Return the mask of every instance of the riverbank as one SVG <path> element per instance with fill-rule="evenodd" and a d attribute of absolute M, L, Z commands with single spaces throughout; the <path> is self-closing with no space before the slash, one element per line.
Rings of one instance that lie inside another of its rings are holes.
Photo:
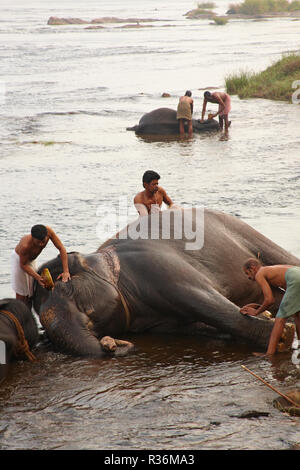
<path fill-rule="evenodd" d="M 229 19 L 255 19 L 260 18 L 264 19 L 285 17 L 286 18 L 300 18 L 300 0 L 294 0 L 290 2 L 287 0 L 246 0 L 242 3 L 230 4 L 229 9 L 226 13 L 226 17 Z M 189 19 L 205 19 L 207 18 L 212 19 L 216 16 L 213 10 L 217 7 L 214 3 L 199 3 L 196 9 L 190 10 L 184 15 Z"/>
<path fill-rule="evenodd" d="M 238 95 L 240 99 L 247 98 L 262 98 L 292 102 L 292 95 L 295 90 L 291 87 L 294 81 L 299 80 L 300 74 L 300 53 L 293 53 L 284 56 L 279 60 L 260 73 L 249 72 L 245 71 L 230 75 L 225 78 L 226 90 L 230 95 Z"/>

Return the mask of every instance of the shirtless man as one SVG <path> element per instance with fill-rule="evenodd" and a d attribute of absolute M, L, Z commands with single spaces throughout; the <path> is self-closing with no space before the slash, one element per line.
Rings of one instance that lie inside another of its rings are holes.
<path fill-rule="evenodd" d="M 191 98 L 192 92 L 188 90 L 187 90 L 184 96 L 180 97 L 179 102 L 177 108 L 177 120 L 179 120 L 179 127 L 180 135 L 183 136 L 185 132 L 184 129 L 184 122 L 187 121 L 188 123 L 188 136 L 192 138 L 193 130 L 192 122 L 193 106 L 193 99 Z"/>
<path fill-rule="evenodd" d="M 208 91 L 204 91 L 204 100 L 203 104 L 201 122 L 203 122 L 206 110 L 207 102 L 215 103 L 219 105 L 218 112 L 214 114 L 212 114 L 211 119 L 219 115 L 219 122 L 221 130 L 223 130 L 224 120 L 225 122 L 225 133 L 228 133 L 228 129 L 231 123 L 228 119 L 228 115 L 231 109 L 231 101 L 230 97 L 227 93 L 223 92 L 217 92 L 211 93 Z"/>
<path fill-rule="evenodd" d="M 64 246 L 53 230 L 50 226 L 36 225 L 31 228 L 31 234 L 25 235 L 20 241 L 14 250 L 11 257 L 12 267 L 12 287 L 16 294 L 16 298 L 23 301 L 25 303 L 31 308 L 34 278 L 44 288 L 44 283 L 43 279 L 36 271 L 35 260 L 46 246 L 49 240 L 51 240 L 55 247 L 59 250 L 62 262 L 63 269 L 63 273 L 59 275 L 57 279 L 62 279 L 63 283 L 71 279 L 68 266 L 68 259 L 66 250 Z"/>
<path fill-rule="evenodd" d="M 289 265 L 283 265 L 263 266 L 256 258 L 251 258 L 246 261 L 243 267 L 245 273 L 250 281 L 256 281 L 261 288 L 264 296 L 263 304 L 248 304 L 241 308 L 240 313 L 255 316 L 264 311 L 274 303 L 274 299 L 271 286 L 284 289 L 285 293 L 279 307 L 275 320 L 274 326 L 271 334 L 266 355 L 273 355 L 276 351 L 277 346 L 283 331 L 286 319 L 294 315 L 298 341 L 300 340 L 300 267 Z"/>
<path fill-rule="evenodd" d="M 159 211 L 163 202 L 170 207 L 174 204 L 171 199 L 163 188 L 158 186 L 158 180 L 160 179 L 160 175 L 154 171 L 149 170 L 144 173 L 143 178 L 143 185 L 145 189 L 141 192 L 136 195 L 134 199 L 134 204 L 140 216 L 142 216 Z"/>

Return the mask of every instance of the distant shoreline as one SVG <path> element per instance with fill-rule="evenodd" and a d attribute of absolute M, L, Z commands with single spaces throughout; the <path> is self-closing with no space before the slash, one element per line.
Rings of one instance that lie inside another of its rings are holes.
<path fill-rule="evenodd" d="M 227 13 L 222 16 L 228 19 L 228 20 L 233 19 L 250 19 L 254 20 L 257 19 L 280 18 L 289 18 L 300 19 L 300 9 L 295 11 L 279 12 L 256 13 L 258 14 L 249 15 L 240 13 Z M 210 11 L 204 12 L 198 12 L 198 9 L 195 9 L 188 12 L 184 15 L 189 19 L 212 19 L 217 16 L 214 12 Z"/>

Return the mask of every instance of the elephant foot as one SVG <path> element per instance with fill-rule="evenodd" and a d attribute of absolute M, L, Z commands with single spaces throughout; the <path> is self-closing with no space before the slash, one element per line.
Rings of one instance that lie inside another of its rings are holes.
<path fill-rule="evenodd" d="M 103 351 L 106 352 L 111 353 L 116 351 L 117 347 L 115 340 L 111 337 L 110 336 L 106 336 L 101 338 L 100 343 L 101 346 Z"/>
<path fill-rule="evenodd" d="M 103 352 L 113 354 L 117 356 L 123 356 L 134 349 L 134 344 L 128 341 L 121 340 L 117 339 L 115 339 L 109 336 L 101 337 L 100 344 L 103 351 Z"/>

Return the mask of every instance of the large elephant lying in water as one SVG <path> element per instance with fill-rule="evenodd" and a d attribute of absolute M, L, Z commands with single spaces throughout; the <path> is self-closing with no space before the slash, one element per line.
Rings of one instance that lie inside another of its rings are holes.
<path fill-rule="evenodd" d="M 50 293 L 38 285 L 34 300 L 34 306 L 50 339 L 58 349 L 72 354 L 101 356 L 103 352 L 98 340 L 105 335 L 116 337 L 130 333 L 141 333 L 146 331 L 173 332 L 194 331 L 205 323 L 212 331 L 226 333 L 240 341 L 252 343 L 256 347 L 266 348 L 273 325 L 273 321 L 241 315 L 238 307 L 251 302 L 262 303 L 261 290 L 243 274 L 242 265 L 247 258 L 259 255 L 265 264 L 289 264 L 300 265 L 300 260 L 287 252 L 237 218 L 215 211 L 205 210 L 202 222 L 194 220 L 195 235 L 204 234 L 204 247 L 188 250 L 185 237 L 174 236 L 175 215 L 184 217 L 184 223 L 193 221 L 195 209 L 163 211 L 155 216 L 161 230 L 151 239 L 135 237 L 142 223 L 153 221 L 154 216 L 143 217 L 132 223 L 116 237 L 109 240 L 100 247 L 97 252 L 87 255 L 77 253 L 69 254 L 69 264 L 72 280 L 67 283 L 56 282 L 54 290 Z M 43 265 L 40 270 L 47 266 L 55 279 L 62 270 L 59 257 Z M 275 312 L 284 294 L 279 290 L 273 294 L 276 300 Z M 170 222 L 170 240 L 166 237 L 161 228 Z M 288 347 L 293 339 L 292 331 L 288 340 Z"/>
<path fill-rule="evenodd" d="M 175 110 L 167 108 L 159 108 L 142 116 L 138 125 L 126 129 L 135 131 L 138 134 L 147 134 L 170 135 L 179 134 L 179 124 L 176 117 L 177 113 Z M 199 132 L 214 131 L 220 129 L 219 123 L 213 119 L 206 120 L 202 123 L 196 119 L 192 119 L 193 127 L 193 132 Z M 187 126 L 185 130 L 187 131 Z"/>

